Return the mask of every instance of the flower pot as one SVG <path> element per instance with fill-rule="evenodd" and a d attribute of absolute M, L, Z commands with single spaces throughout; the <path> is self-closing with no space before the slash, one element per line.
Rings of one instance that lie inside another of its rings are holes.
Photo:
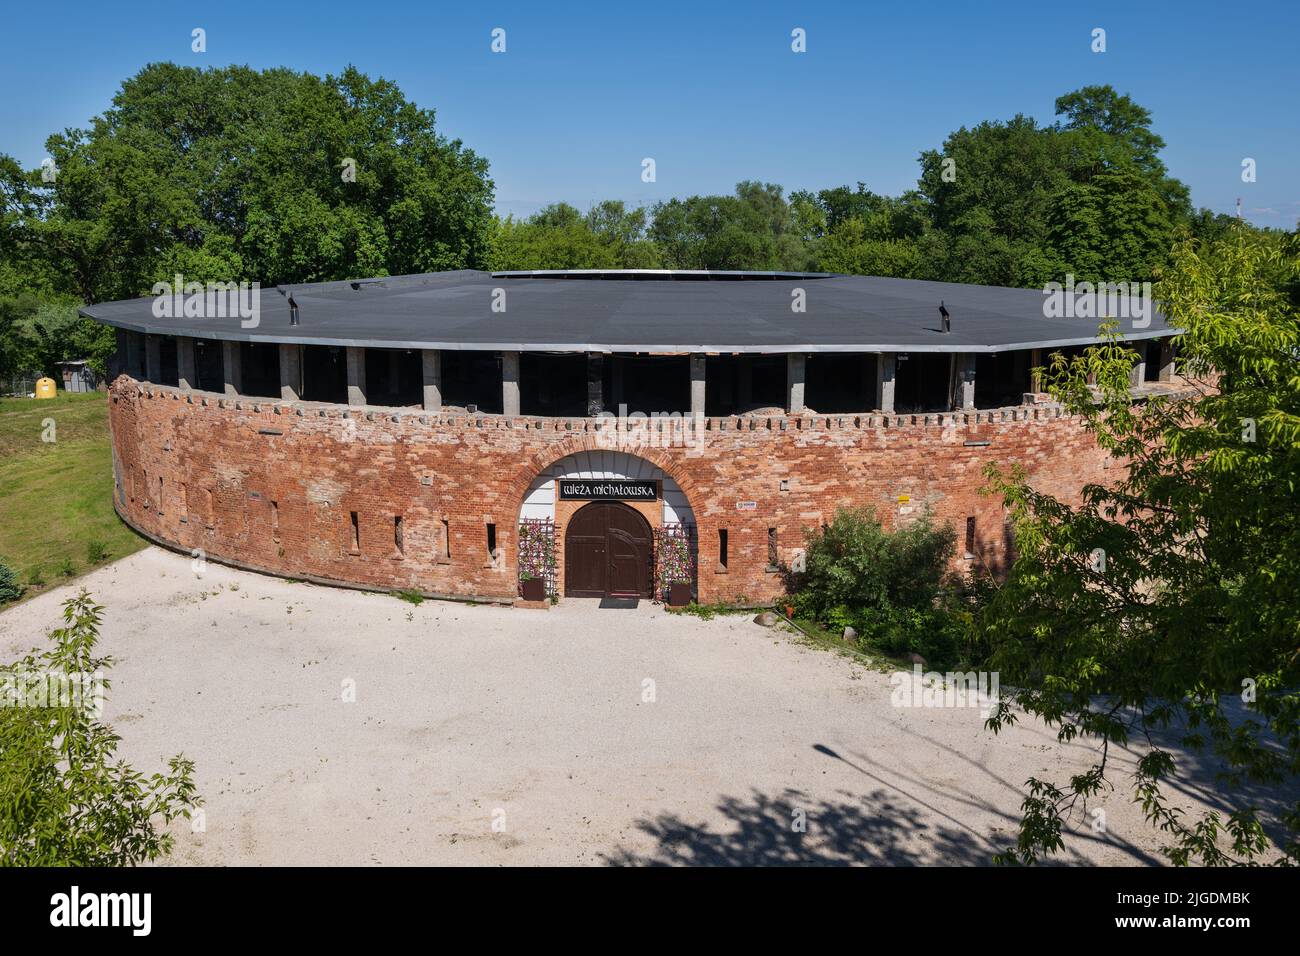
<path fill-rule="evenodd" d="M 524 600 L 531 601 L 541 601 L 545 600 L 545 583 L 543 579 L 539 578 L 531 578 L 521 582 L 521 595 Z"/>
<path fill-rule="evenodd" d="M 668 606 L 681 607 L 691 604 L 691 586 L 689 582 L 673 582 L 669 584 L 668 593 Z"/>

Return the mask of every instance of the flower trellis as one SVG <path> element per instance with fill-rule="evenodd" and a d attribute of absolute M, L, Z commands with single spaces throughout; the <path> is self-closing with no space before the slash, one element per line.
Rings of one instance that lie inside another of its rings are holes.
<path fill-rule="evenodd" d="M 671 522 L 664 524 L 655 530 L 655 574 L 658 597 L 664 598 L 670 584 L 680 582 L 694 585 L 696 565 L 696 525 Z"/>
<path fill-rule="evenodd" d="M 518 565 L 520 582 L 527 578 L 541 578 L 545 583 L 545 590 L 548 595 L 556 594 L 556 536 L 555 523 L 550 519 L 521 519 L 519 526 Z"/>

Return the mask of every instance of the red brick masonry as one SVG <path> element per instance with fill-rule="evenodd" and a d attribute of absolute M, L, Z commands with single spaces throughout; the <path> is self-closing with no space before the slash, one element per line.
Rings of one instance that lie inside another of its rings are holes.
<path fill-rule="evenodd" d="M 220 396 L 140 383 L 121 375 L 109 390 L 118 512 L 130 525 L 163 543 L 189 551 L 200 547 L 209 558 L 286 576 L 385 589 L 411 588 L 433 595 L 513 601 L 517 588 L 514 543 L 520 506 L 531 480 L 560 458 L 584 449 L 611 448 L 642 456 L 673 476 L 689 500 L 699 528 L 698 598 L 702 602 L 759 602 L 780 596 L 783 578 L 769 568 L 768 528 L 776 528 L 780 560 L 789 561 L 803 542 L 803 529 L 817 526 L 843 505 L 872 505 L 888 524 L 911 519 L 929 507 L 938 521 L 952 522 L 963 558 L 967 517 L 976 517 L 976 559 L 998 563 L 1006 549 L 1001 501 L 979 494 L 986 463 L 1022 464 L 1036 488 L 1073 502 L 1084 483 L 1106 480 L 1108 458 L 1073 419 L 1053 405 L 925 415 L 821 415 L 707 419 L 698 448 L 654 447 L 615 433 L 613 421 L 440 414 Z M 488 523 L 494 524 L 503 559 L 494 564 L 486 548 Z M 728 530 L 728 567 L 718 567 L 719 528 Z M 395 542 L 394 517 L 401 516 L 401 548 Z M 450 554 L 443 554 L 443 521 L 449 532 Z M 353 547 L 353 511 L 360 547 Z"/>

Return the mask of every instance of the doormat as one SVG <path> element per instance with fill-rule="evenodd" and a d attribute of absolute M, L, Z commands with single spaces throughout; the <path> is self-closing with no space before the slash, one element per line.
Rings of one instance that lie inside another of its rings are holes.
<path fill-rule="evenodd" d="M 639 602 L 639 598 L 633 597 L 627 598 L 607 597 L 601 599 L 599 607 L 603 609 L 637 609 Z"/>

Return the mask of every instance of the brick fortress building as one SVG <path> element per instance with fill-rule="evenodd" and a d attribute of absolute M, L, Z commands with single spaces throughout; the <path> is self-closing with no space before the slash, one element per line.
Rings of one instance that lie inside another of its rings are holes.
<path fill-rule="evenodd" d="M 759 603 L 779 596 L 807 535 L 845 506 L 870 506 L 891 526 L 928 512 L 955 529 L 958 562 L 1002 565 L 1008 545 L 1000 501 L 979 493 L 986 464 L 1022 465 L 1036 488 L 1071 501 L 1086 482 L 1107 480 L 1108 455 L 1031 378 L 1053 351 L 1076 352 L 1097 340 L 1098 318 L 1049 318 L 1043 292 L 892 279 L 811 274 L 628 271 L 460 272 L 246 290 L 187 288 L 149 298 L 92 305 L 81 312 L 118 328 L 118 353 L 110 390 L 116 510 L 127 523 L 159 543 L 233 565 L 295 578 L 464 599 L 513 601 L 531 577 L 556 596 L 662 596 L 666 555 L 689 551 L 689 582 L 699 602 Z M 1120 327 L 1135 352 L 1133 399 L 1175 387 L 1172 330 L 1151 312 Z"/>

